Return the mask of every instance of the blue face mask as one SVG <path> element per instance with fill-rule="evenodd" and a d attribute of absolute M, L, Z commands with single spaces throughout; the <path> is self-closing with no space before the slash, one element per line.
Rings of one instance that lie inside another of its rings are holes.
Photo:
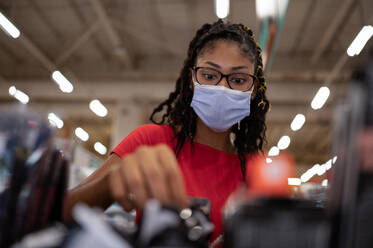
<path fill-rule="evenodd" d="M 223 86 L 203 85 L 194 82 L 194 94 L 192 99 L 191 106 L 204 123 L 213 130 L 217 132 L 222 132 L 227 130 L 235 124 L 250 114 L 251 92 L 243 92 L 227 88 Z"/>

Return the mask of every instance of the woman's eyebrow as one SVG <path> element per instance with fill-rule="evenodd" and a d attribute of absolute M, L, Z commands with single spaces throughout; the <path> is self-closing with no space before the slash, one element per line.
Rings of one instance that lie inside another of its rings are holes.
<path fill-rule="evenodd" d="M 203 63 L 208 64 L 214 67 L 219 68 L 223 68 L 221 66 L 210 61 L 207 61 Z"/>
<path fill-rule="evenodd" d="M 207 62 L 203 62 L 217 68 L 222 68 L 221 66 L 217 64 L 210 61 L 205 61 Z M 233 70 L 245 69 L 249 69 L 248 68 L 247 66 L 235 66 L 230 68 Z"/>
<path fill-rule="evenodd" d="M 230 68 L 233 70 L 245 69 L 248 69 L 248 67 L 246 66 L 237 66 Z"/>

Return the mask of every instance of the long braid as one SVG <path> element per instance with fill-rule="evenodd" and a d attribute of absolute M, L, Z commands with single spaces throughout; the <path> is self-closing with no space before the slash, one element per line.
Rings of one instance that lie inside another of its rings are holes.
<path fill-rule="evenodd" d="M 265 124 L 265 115 L 268 110 L 270 106 L 269 102 L 266 97 L 265 93 L 267 88 L 266 83 L 264 76 L 262 60 L 262 51 L 258 43 L 255 43 L 256 47 L 256 66 L 255 75 L 257 78 L 256 92 L 255 97 L 252 101 L 250 110 L 251 114 L 240 122 L 240 129 L 237 124 L 232 127 L 232 131 L 235 135 L 235 137 L 243 137 L 238 139 L 236 138 L 234 142 L 235 146 L 237 149 L 241 164 L 241 169 L 244 176 L 246 173 L 246 158 L 245 154 L 250 153 L 254 153 L 258 151 L 262 151 L 263 144 L 265 140 L 266 125 Z M 252 41 L 255 42 L 255 38 L 253 33 L 251 29 L 242 24 L 239 24 L 240 28 L 248 33 L 249 36 Z M 259 136 L 255 134 L 249 132 L 249 129 L 253 129 L 257 130 L 260 135 Z M 251 149 L 254 147 L 256 150 Z"/>
<path fill-rule="evenodd" d="M 253 33 L 250 29 L 241 24 L 224 23 L 222 19 L 212 24 L 205 24 L 197 31 L 196 35 L 190 43 L 184 65 L 176 82 L 175 91 L 169 94 L 169 98 L 160 104 L 151 114 L 150 119 L 153 123 L 160 124 L 168 124 L 172 127 L 177 144 L 174 152 L 178 155 L 185 142 L 190 139 L 192 143 L 196 133 L 197 115 L 191 107 L 191 103 L 193 96 L 193 89 L 191 85 L 191 69 L 195 64 L 198 56 L 202 54 L 206 48 L 210 47 L 218 40 L 228 40 L 236 42 L 240 44 L 241 48 L 254 63 L 257 80 L 255 87 L 255 97 L 252 99 L 250 107 L 250 116 L 246 117 L 240 121 L 240 128 L 237 123 L 230 129 L 235 135 L 234 145 L 237 150 L 238 156 L 240 160 L 242 174 L 245 180 L 246 166 L 246 155 L 262 151 L 263 144 L 265 140 L 266 125 L 265 124 L 265 115 L 270 106 L 265 94 L 266 90 L 266 83 L 264 78 L 261 49 L 255 41 Z M 155 121 L 155 115 L 162 112 L 165 106 L 167 111 L 162 115 L 161 121 Z"/>

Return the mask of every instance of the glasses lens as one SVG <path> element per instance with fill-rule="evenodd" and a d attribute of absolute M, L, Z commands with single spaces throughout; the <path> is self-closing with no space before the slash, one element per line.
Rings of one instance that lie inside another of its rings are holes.
<path fill-rule="evenodd" d="M 251 89 L 254 83 L 254 77 L 248 74 L 242 73 L 234 73 L 229 76 L 229 80 L 228 81 L 232 89 L 243 91 L 246 91 Z"/>
<path fill-rule="evenodd" d="M 206 68 L 198 68 L 196 75 L 197 82 L 201 84 L 211 85 L 215 85 L 220 80 L 221 76 L 221 75 L 219 72 L 212 69 Z"/>

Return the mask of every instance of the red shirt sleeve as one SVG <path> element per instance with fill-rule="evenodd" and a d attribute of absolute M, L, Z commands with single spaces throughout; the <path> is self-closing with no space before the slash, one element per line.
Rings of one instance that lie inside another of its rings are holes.
<path fill-rule="evenodd" d="M 116 154 L 121 157 L 125 156 L 127 154 L 134 152 L 139 146 L 144 145 L 150 145 L 148 146 L 155 145 L 161 143 L 165 143 L 171 146 L 173 136 L 173 132 L 170 126 L 166 125 L 150 124 L 146 124 L 137 128 L 133 131 L 118 144 L 111 152 Z"/>

